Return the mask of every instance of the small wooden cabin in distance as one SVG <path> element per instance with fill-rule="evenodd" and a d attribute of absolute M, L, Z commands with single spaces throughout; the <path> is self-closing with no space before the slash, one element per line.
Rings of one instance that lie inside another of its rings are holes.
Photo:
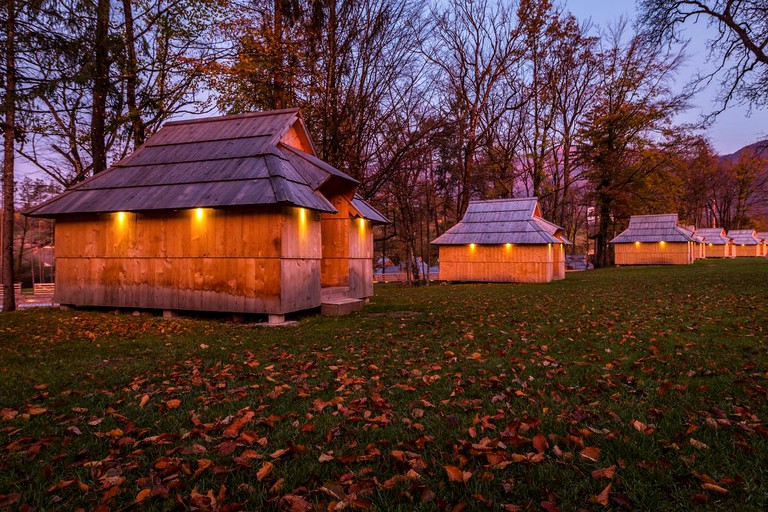
<path fill-rule="evenodd" d="M 762 252 L 761 240 L 759 239 L 755 230 L 748 229 L 748 230 L 729 230 L 727 236 L 733 239 L 735 254 L 736 257 L 758 257 L 763 255 Z"/>
<path fill-rule="evenodd" d="M 565 245 L 571 243 L 563 236 L 563 229 L 541 218 L 538 198 L 530 198 L 471 201 L 461 221 L 431 242 L 439 247 L 439 278 L 443 280 L 489 282 L 519 282 L 543 283 L 565 278 Z"/>
<path fill-rule="evenodd" d="M 357 181 L 318 159 L 298 108 L 167 123 L 141 147 L 122 161 L 26 213 L 32 216 L 56 218 L 55 232 L 57 264 L 55 300 L 64 305 L 204 311 L 267 314 L 271 323 L 282 323 L 285 314 L 318 307 L 358 309 L 372 293 L 373 223 L 387 223 L 387 219 L 356 195 Z"/>
<path fill-rule="evenodd" d="M 661 215 L 640 215 L 631 217 L 628 228 L 611 241 L 615 250 L 615 265 L 642 265 L 691 264 L 695 258 L 694 240 L 688 231 L 678 225 L 678 214 L 663 214 Z"/>
<path fill-rule="evenodd" d="M 706 259 L 706 247 L 704 241 L 696 227 L 693 225 L 688 225 L 683 228 L 687 233 L 693 241 L 693 254 L 694 260 L 699 259 Z"/>
<path fill-rule="evenodd" d="M 756 237 L 761 240 L 761 251 L 762 255 L 768 257 L 768 232 L 757 232 Z"/>
<path fill-rule="evenodd" d="M 730 238 L 726 236 L 726 231 L 722 228 L 700 228 L 696 232 L 704 241 L 707 258 L 735 258 L 734 246 L 733 242 Z"/>

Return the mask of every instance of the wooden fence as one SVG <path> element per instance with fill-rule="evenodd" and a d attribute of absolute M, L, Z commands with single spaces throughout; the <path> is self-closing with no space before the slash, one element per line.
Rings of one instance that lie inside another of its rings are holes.
<path fill-rule="evenodd" d="M 378 283 L 395 282 L 403 282 L 407 281 L 407 273 L 387 273 L 385 274 L 374 274 L 373 277 L 374 282 Z M 438 280 L 439 272 L 429 272 L 429 280 Z M 420 274 L 419 278 L 423 280 L 425 276 Z"/>

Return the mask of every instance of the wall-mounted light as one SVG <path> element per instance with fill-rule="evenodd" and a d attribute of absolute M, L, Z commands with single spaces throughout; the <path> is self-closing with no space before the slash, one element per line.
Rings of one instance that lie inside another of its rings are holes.
<path fill-rule="evenodd" d="M 196 218 L 199 220 L 202 220 L 204 215 L 204 210 L 201 208 L 196 208 L 195 211 Z"/>
<path fill-rule="evenodd" d="M 474 250 L 476 246 L 476 244 L 474 243 L 470 243 L 469 246 L 470 249 Z"/>
<path fill-rule="evenodd" d="M 123 223 L 125 220 L 125 212 L 118 212 L 117 214 L 117 218 L 118 222 Z"/>

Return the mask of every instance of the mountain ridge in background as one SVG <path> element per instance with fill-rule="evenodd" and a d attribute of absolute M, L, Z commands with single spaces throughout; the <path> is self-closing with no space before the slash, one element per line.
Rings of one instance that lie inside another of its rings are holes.
<path fill-rule="evenodd" d="M 741 155 L 747 152 L 752 152 L 767 159 L 768 159 L 768 138 L 743 147 L 733 153 L 724 155 L 719 155 L 718 158 L 720 163 L 733 163 L 737 161 Z"/>

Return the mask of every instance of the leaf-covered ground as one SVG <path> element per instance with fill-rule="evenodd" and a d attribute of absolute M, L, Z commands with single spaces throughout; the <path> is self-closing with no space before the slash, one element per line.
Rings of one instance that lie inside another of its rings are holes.
<path fill-rule="evenodd" d="M 27 510 L 459 510 L 573 510 L 768 509 L 768 260 L 745 259 L 734 261 L 704 261 L 682 268 L 626 268 L 568 274 L 566 281 L 544 285 L 439 285 L 410 289 L 391 284 L 376 289 L 376 297 L 363 313 L 341 318 L 305 317 L 294 327 L 268 328 L 213 319 L 165 319 L 114 312 L 30 310 L 0 316 L 0 508 Z"/>

